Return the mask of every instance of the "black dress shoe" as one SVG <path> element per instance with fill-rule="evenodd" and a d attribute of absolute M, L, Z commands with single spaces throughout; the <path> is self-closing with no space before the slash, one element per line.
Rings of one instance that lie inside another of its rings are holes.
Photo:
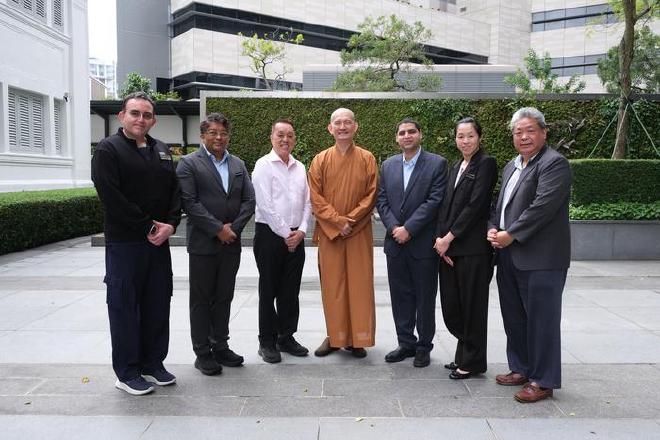
<path fill-rule="evenodd" d="M 281 362 L 281 356 L 280 352 L 276 350 L 275 346 L 268 346 L 260 345 L 259 350 L 258 348 L 258 353 L 266 363 L 277 363 Z"/>
<path fill-rule="evenodd" d="M 242 365 L 244 361 L 244 357 L 237 354 L 228 348 L 226 348 L 219 350 L 213 350 L 213 356 L 218 363 L 225 366 L 230 367 L 237 367 Z"/>
<path fill-rule="evenodd" d="M 430 363 L 430 352 L 428 351 L 421 350 L 417 350 L 415 354 L 414 360 L 413 363 L 414 367 L 419 367 L 419 368 L 428 366 Z"/>
<path fill-rule="evenodd" d="M 279 341 L 276 345 L 276 349 L 282 352 L 288 353 L 294 356 L 303 357 L 308 355 L 309 351 L 308 349 L 297 342 L 292 335 Z"/>
<path fill-rule="evenodd" d="M 348 349 L 350 350 L 353 357 L 359 358 L 363 358 L 367 356 L 367 352 L 364 348 L 360 348 L 350 347 Z"/>
<path fill-rule="evenodd" d="M 199 370 L 202 374 L 210 376 L 221 374 L 222 370 L 222 366 L 216 361 L 210 353 L 198 356 L 197 357 L 193 367 Z"/>
<path fill-rule="evenodd" d="M 456 365 L 452 360 L 452 362 L 448 364 L 444 364 L 444 368 L 447 369 L 452 370 L 456 370 L 458 367 L 457 363 Z"/>
<path fill-rule="evenodd" d="M 389 363 L 401 362 L 407 358 L 415 356 L 416 352 L 415 349 L 398 346 L 396 349 L 388 353 L 385 357 L 385 361 Z"/>
<path fill-rule="evenodd" d="M 456 370 L 454 370 L 449 374 L 449 378 L 452 379 L 456 380 L 467 379 L 471 377 L 473 373 L 471 372 L 461 373 Z"/>

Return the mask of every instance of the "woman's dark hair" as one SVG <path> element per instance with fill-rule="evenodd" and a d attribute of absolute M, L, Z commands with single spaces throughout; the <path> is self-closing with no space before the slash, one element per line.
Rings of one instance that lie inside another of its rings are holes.
<path fill-rule="evenodd" d="M 472 124 L 472 125 L 480 138 L 482 137 L 482 129 L 479 123 L 475 118 L 471 117 L 466 117 L 461 119 L 456 123 L 455 130 L 456 130 L 460 124 Z"/>

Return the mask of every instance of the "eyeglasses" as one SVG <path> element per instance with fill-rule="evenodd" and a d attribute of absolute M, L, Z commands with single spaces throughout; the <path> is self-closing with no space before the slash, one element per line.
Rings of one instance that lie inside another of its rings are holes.
<path fill-rule="evenodd" d="M 138 119 L 141 117 L 145 120 L 151 120 L 154 118 L 154 114 L 149 112 L 145 112 L 141 113 L 140 111 L 136 110 L 132 110 L 127 113 L 133 118 Z"/>
<path fill-rule="evenodd" d="M 212 138 L 218 137 L 225 138 L 229 137 L 229 133 L 227 132 L 220 132 L 213 130 L 209 130 L 204 133 L 205 136 L 214 137 Z"/>

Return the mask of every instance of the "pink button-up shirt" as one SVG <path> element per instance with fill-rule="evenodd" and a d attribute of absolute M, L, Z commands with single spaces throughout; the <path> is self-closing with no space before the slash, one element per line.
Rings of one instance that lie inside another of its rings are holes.
<path fill-rule="evenodd" d="M 252 175 L 252 182 L 254 187 L 256 200 L 255 221 L 267 224 L 273 232 L 284 238 L 288 237 L 293 227 L 306 233 L 311 210 L 310 195 L 306 171 L 303 164 L 290 155 L 288 164 L 284 163 L 272 149 L 271 152 L 257 160 Z"/>

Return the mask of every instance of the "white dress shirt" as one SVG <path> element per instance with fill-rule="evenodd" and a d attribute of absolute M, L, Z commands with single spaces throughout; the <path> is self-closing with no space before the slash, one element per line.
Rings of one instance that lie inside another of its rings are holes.
<path fill-rule="evenodd" d="M 518 155 L 514 161 L 514 165 L 515 169 L 508 181 L 506 185 L 504 190 L 502 207 L 499 226 L 501 230 L 505 230 L 505 211 L 508 204 L 510 200 L 511 195 L 519 179 L 523 169 L 536 157 L 536 155 L 532 156 L 527 162 L 528 163 L 523 163 L 522 156 Z"/>
<path fill-rule="evenodd" d="M 310 194 L 305 166 L 290 154 L 288 164 L 284 163 L 272 149 L 271 152 L 257 160 L 252 175 L 252 182 L 254 187 L 256 200 L 255 221 L 267 224 L 273 232 L 284 238 L 288 237 L 292 229 L 296 228 L 306 234 L 311 209 Z"/>

